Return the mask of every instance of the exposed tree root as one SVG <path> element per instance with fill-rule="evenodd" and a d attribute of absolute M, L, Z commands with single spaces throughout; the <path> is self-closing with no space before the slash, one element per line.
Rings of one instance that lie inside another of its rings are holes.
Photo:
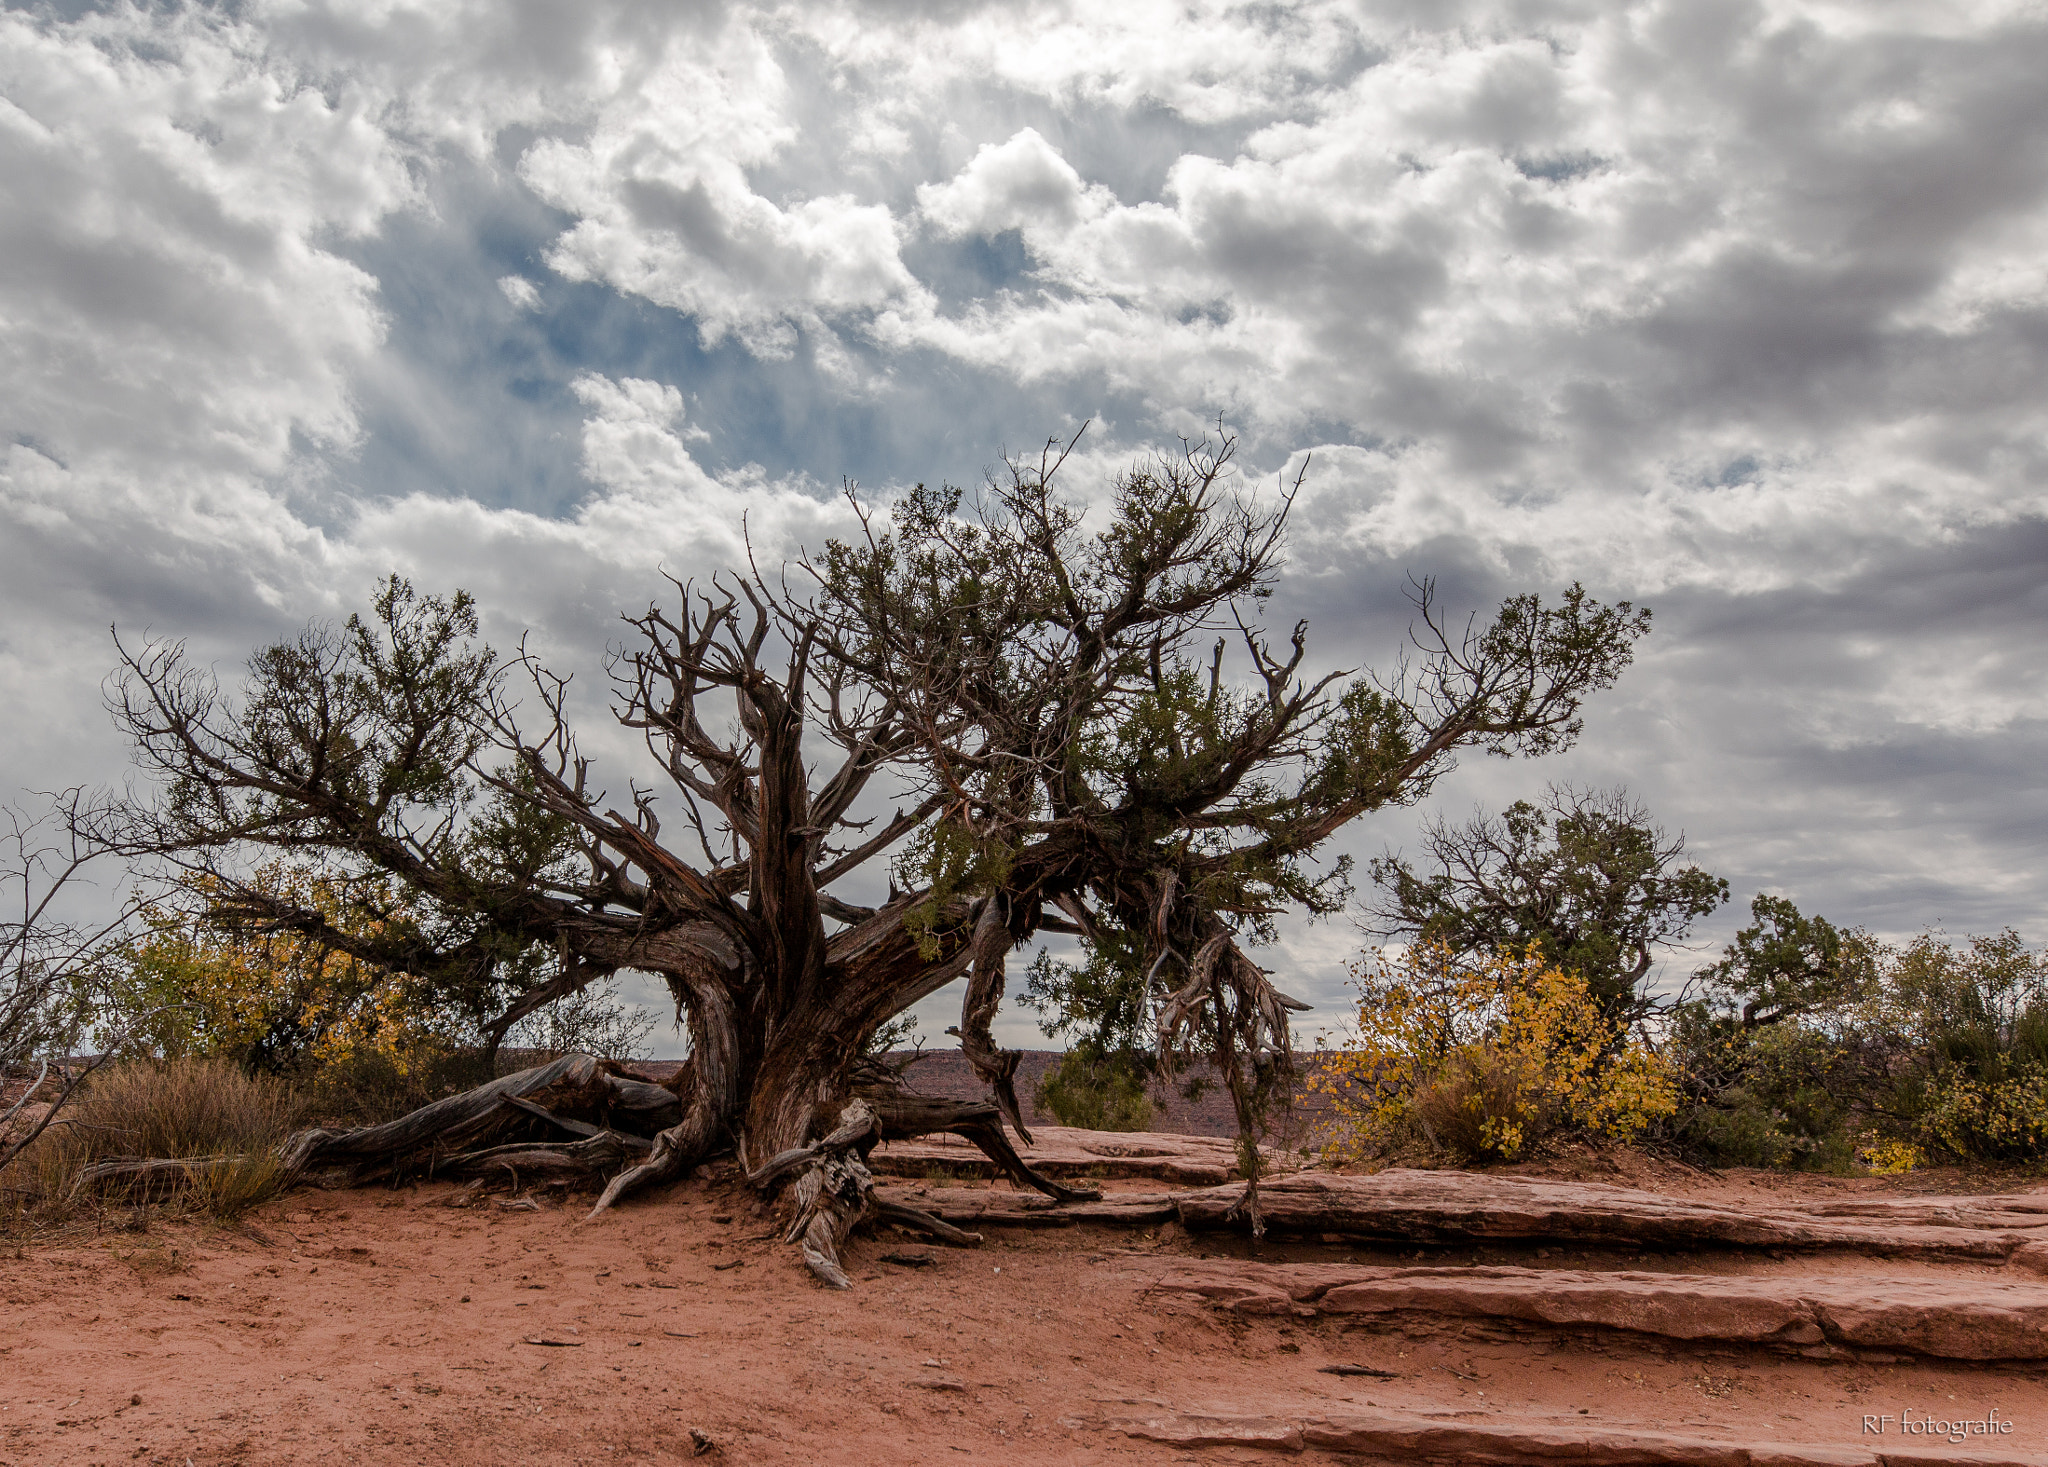
<path fill-rule="evenodd" d="M 941 1241 L 958 1246 L 977 1246 L 983 1241 L 982 1234 L 964 1231 L 928 1212 L 870 1194 L 871 1213 L 878 1219 L 905 1228 L 925 1233 Z"/>
<path fill-rule="evenodd" d="M 972 1142 L 1016 1182 L 1062 1202 L 1094 1201 L 1101 1198 L 1100 1189 L 1068 1186 L 1043 1175 L 1028 1166 L 1012 1146 L 1002 1126 L 998 1106 L 988 1102 L 967 1102 L 919 1095 L 867 1085 L 859 1092 L 879 1118 L 881 1140 L 898 1140 L 942 1132 L 960 1136 Z"/>
<path fill-rule="evenodd" d="M 500 1183 L 516 1193 L 532 1185 L 602 1189 L 589 1217 L 595 1219 L 633 1191 L 674 1180 L 730 1146 L 729 1109 L 716 1105 L 709 1086 L 690 1074 L 675 1089 L 654 1085 L 588 1056 L 572 1055 L 492 1081 L 384 1124 L 344 1131 L 315 1128 L 297 1133 L 280 1148 L 278 1157 L 292 1180 L 335 1189 L 424 1175 L 469 1180 L 466 1204 Z M 787 1189 L 792 1211 L 786 1234 L 814 1275 L 832 1287 L 850 1287 L 839 1252 L 853 1229 L 870 1218 L 953 1245 L 974 1246 L 982 1239 L 925 1210 L 878 1198 L 866 1156 L 881 1141 L 944 1132 L 967 1138 L 1015 1181 L 1062 1204 L 1099 1200 L 1098 1189 L 1066 1186 L 1032 1170 L 1009 1142 L 998 1105 L 913 1095 L 901 1089 L 893 1075 L 867 1068 L 830 1135 L 782 1150 L 749 1175 L 748 1183 L 766 1195 Z M 106 1161 L 79 1174 L 78 1187 L 178 1182 L 241 1157 Z"/>

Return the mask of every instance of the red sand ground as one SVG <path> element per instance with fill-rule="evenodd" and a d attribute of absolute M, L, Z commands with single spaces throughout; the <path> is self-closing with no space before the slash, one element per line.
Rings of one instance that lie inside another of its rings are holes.
<path fill-rule="evenodd" d="M 0 1254 L 0 1464 L 583 1463 L 689 1460 L 695 1428 L 724 1463 L 1064 1463 L 1288 1460 L 1256 1449 L 1174 1447 L 1129 1439 L 1087 1421 L 1156 1401 L 1180 1410 L 1327 1411 L 1349 1403 L 1461 1409 L 1476 1419 L 1577 1417 L 1725 1439 L 1872 1445 L 1858 1430 L 1865 1412 L 1981 1413 L 1991 1407 L 2018 1424 L 2008 1450 L 2048 1453 L 2048 1373 L 2035 1366 L 1825 1363 L 1754 1351 L 1422 1321 L 1235 1319 L 1146 1291 L 1180 1257 L 1244 1251 L 1244 1245 L 1163 1228 L 1152 1234 L 1077 1229 L 993 1234 L 980 1250 L 931 1249 L 894 1238 L 861 1238 L 848 1250 L 856 1291 L 835 1294 L 813 1283 L 731 1182 L 697 1180 L 584 1225 L 585 1199 L 528 1212 L 447 1209 L 450 1187 L 292 1196 L 259 1210 L 239 1231 L 162 1223 Z M 1843 1255 L 1791 1260 L 1510 1246 L 1431 1251 L 1430 1260 L 1707 1272 L 2000 1273 Z M 1668 1190 L 1726 1198 L 1778 1193 L 1902 1188 L 1891 1184 L 1694 1176 L 1658 1170 Z M 1275 1261 L 1416 1259 L 1418 1253 L 1289 1243 L 1261 1254 Z M 1366 1364 L 1400 1372 L 1398 1380 L 1361 1382 L 1317 1373 L 1324 1363 Z M 932 1255 L 929 1268 L 883 1262 L 890 1251 Z"/>

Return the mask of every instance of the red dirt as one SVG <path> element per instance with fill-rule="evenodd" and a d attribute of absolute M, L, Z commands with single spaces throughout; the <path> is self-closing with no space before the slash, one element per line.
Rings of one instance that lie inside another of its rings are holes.
<path fill-rule="evenodd" d="M 1458 1411 L 1473 1421 L 1587 1421 L 1721 1439 L 1883 1447 L 1860 1428 L 1865 1414 L 1999 1415 L 2017 1428 L 1994 1447 L 2009 1454 L 2048 1452 L 2048 1381 L 2038 1366 L 1817 1361 L 1764 1349 L 1695 1348 L 1636 1337 L 1422 1319 L 1237 1318 L 1152 1288 L 1184 1258 L 1246 1252 L 1244 1244 L 1165 1227 L 1150 1235 L 1088 1228 L 995 1234 L 977 1251 L 863 1237 L 848 1250 L 856 1291 L 837 1295 L 811 1282 L 743 1193 L 700 1179 L 585 1226 L 586 1200 L 525 1212 L 444 1208 L 453 1188 L 292 1196 L 260 1209 L 240 1231 L 171 1223 L 22 1248 L 0 1258 L 0 1464 L 442 1463 L 685 1461 L 700 1430 L 724 1463 L 1061 1463 L 1279 1460 L 1271 1452 L 1135 1440 L 1099 1423 L 1151 1408 L 1274 1415 L 1373 1407 Z M 2011 1278 L 2009 1270 L 1827 1255 L 1783 1261 L 1737 1254 L 1501 1246 L 1428 1250 L 1428 1262 L 1694 1272 Z M 1260 1255 L 1276 1262 L 1419 1260 L 1419 1251 L 1284 1243 Z M 1774 1199 L 1909 1187 L 1771 1178 Z M 1694 1177 L 1693 1195 L 1754 1193 L 1750 1177 Z M 1396 1380 L 1354 1380 L 1318 1372 L 1327 1363 L 1396 1370 Z M 882 1261 L 890 1251 L 932 1257 L 922 1269 Z M 1301 1461 L 1353 1461 L 1310 1448 Z"/>

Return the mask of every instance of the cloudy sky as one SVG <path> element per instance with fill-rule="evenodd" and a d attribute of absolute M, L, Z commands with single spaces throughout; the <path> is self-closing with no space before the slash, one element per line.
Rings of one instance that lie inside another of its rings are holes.
<path fill-rule="evenodd" d="M 1716 943 L 1759 890 L 1885 934 L 2004 927 L 2047 939 L 2048 776 L 2048 12 L 2038 3 L 1184 3 L 615 4 L 597 0 L 253 0 L 227 6 L 22 5 L 0 12 L 0 786 L 119 780 L 126 760 L 99 704 L 112 624 L 180 636 L 228 671 L 256 641 L 358 605 L 385 571 L 478 594 L 500 647 L 529 627 L 557 663 L 595 679 L 618 612 L 735 554 L 742 514 L 765 555 L 839 531 L 842 475 L 880 496 L 918 479 L 974 483 L 996 456 L 1092 420 L 1075 488 L 1222 414 L 1255 478 L 1311 463 L 1279 616 L 1307 614 L 1327 665 L 1390 662 L 1404 629 L 1403 577 L 1432 574 L 1454 607 L 1572 582 L 1654 607 L 1657 629 L 1574 753 L 1533 765 L 1471 760 L 1436 796 L 1454 818 L 1563 780 L 1627 784 L 1738 892 Z M 1353 932 L 1341 923 L 1294 932 L 1273 963 L 1333 1017 Z M 1413 838 L 1408 811 L 1355 833 L 1362 855 Z"/>

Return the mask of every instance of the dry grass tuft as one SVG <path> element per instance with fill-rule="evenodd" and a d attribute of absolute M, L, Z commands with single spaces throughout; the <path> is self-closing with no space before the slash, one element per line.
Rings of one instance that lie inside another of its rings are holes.
<path fill-rule="evenodd" d="M 100 1200 L 163 1203 L 228 1219 L 277 1193 L 288 1179 L 276 1148 L 296 1127 L 303 1107 L 293 1089 L 274 1078 L 250 1075 L 219 1059 L 183 1059 L 166 1062 L 128 1061 L 95 1074 L 59 1122 L 8 1171 L 13 1200 L 44 1214 L 65 1213 L 94 1199 L 79 1194 L 78 1173 L 91 1164 L 125 1158 L 190 1158 L 199 1162 L 176 1179 L 142 1188 L 111 1183 Z"/>

